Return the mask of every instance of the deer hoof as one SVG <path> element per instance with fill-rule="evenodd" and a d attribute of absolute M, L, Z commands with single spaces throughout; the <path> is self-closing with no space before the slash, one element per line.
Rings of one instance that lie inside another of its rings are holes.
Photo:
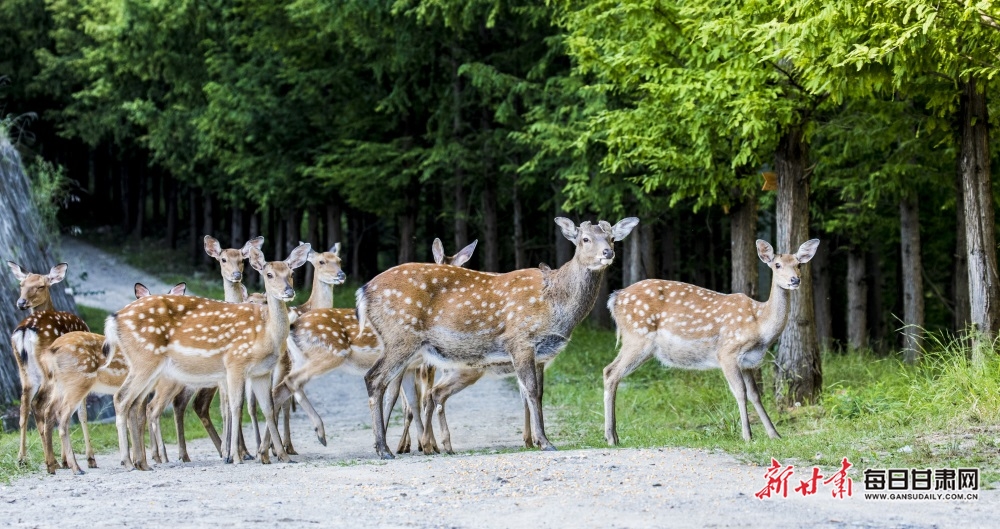
<path fill-rule="evenodd" d="M 317 438 L 321 445 L 326 446 L 327 446 L 327 441 L 325 435 L 317 434 Z"/>
<path fill-rule="evenodd" d="M 97 466 L 96 459 L 92 457 L 88 459 L 88 467 L 91 468 L 98 468 Z"/>
<path fill-rule="evenodd" d="M 77 469 L 73 472 L 74 474 L 75 475 L 83 475 L 86 473 L 81 469 Z"/>
<path fill-rule="evenodd" d="M 230 456 L 228 456 L 223 459 L 224 464 L 233 464 L 234 462 L 233 458 Z"/>
<path fill-rule="evenodd" d="M 557 448 L 554 446 L 550 444 L 547 445 L 541 448 L 543 452 L 544 451 L 557 451 Z"/>
<path fill-rule="evenodd" d="M 286 447 L 285 448 L 285 452 L 289 455 L 298 455 L 297 451 L 290 445 Z"/>
<path fill-rule="evenodd" d="M 248 453 L 244 453 L 246 454 L 243 454 L 242 459 L 245 461 L 250 461 L 254 460 L 254 456 Z"/>

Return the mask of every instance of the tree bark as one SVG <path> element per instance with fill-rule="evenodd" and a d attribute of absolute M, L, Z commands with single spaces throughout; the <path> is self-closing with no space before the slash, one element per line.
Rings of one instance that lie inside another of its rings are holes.
<path fill-rule="evenodd" d="M 679 279 L 677 275 L 677 258 L 676 254 L 677 242 L 676 218 L 670 217 L 670 219 L 665 225 L 662 231 L 661 244 L 660 278 L 675 280 Z"/>
<path fill-rule="evenodd" d="M 203 244 L 200 239 L 199 230 L 198 213 L 199 191 L 188 187 L 188 205 L 189 247 L 191 254 L 192 264 L 197 265 L 203 262 L 202 256 L 203 252 Z"/>
<path fill-rule="evenodd" d="M 868 346 L 868 332 L 867 328 L 868 320 L 867 310 L 868 304 L 868 294 L 866 270 L 866 254 L 853 246 L 848 253 L 847 290 L 847 326 L 848 344 L 851 349 L 862 349 Z"/>
<path fill-rule="evenodd" d="M 483 236 L 484 240 L 483 255 L 483 271 L 492 272 L 499 272 L 500 268 L 499 259 L 499 245 L 497 211 L 497 203 L 495 182 L 491 176 L 487 176 L 484 180 L 484 186 L 481 196 L 483 223 Z"/>
<path fill-rule="evenodd" d="M 177 192 L 177 182 L 171 177 L 167 177 L 165 182 L 166 190 L 166 237 L 168 245 L 172 249 L 176 249 L 177 235 L 178 207 Z"/>
<path fill-rule="evenodd" d="M 241 248 L 246 241 L 243 225 L 243 209 L 234 205 L 231 209 L 230 236 L 231 246 L 233 248 Z"/>
<path fill-rule="evenodd" d="M 643 232 L 640 230 L 636 230 L 624 241 L 624 251 L 622 260 L 623 266 L 623 282 L 622 287 L 625 288 L 644 279 L 642 267 L 642 260 Z"/>
<path fill-rule="evenodd" d="M 650 221 L 644 224 L 640 224 L 639 228 L 642 235 L 642 243 L 640 252 L 642 273 L 643 278 L 650 278 L 655 277 L 657 266 L 655 255 L 655 233 L 652 218 Z"/>
<path fill-rule="evenodd" d="M 816 402 L 822 388 L 822 373 L 819 346 L 816 335 L 813 295 L 812 274 L 809 266 L 802 266 L 800 274 L 800 288 L 790 296 L 788 321 L 781 336 L 775 361 L 776 365 L 775 382 L 776 400 L 780 405 L 789 406 Z M 804 141 L 802 128 L 793 126 L 780 138 L 775 158 L 775 165 L 778 176 L 778 184 L 776 212 L 777 226 L 777 243 L 779 252 L 794 252 L 800 244 L 809 239 L 809 176 L 806 170 L 808 162 L 808 146 Z"/>
<path fill-rule="evenodd" d="M 339 199 L 335 199 L 327 203 L 326 208 L 326 240 L 325 249 L 328 249 L 338 242 L 345 243 L 341 219 L 341 209 Z"/>
<path fill-rule="evenodd" d="M 754 299 L 758 299 L 758 266 L 759 260 L 756 249 L 757 215 L 757 197 L 749 197 L 744 200 L 736 202 L 730 209 L 731 282 L 730 289 L 731 293 L 742 293 Z"/>
<path fill-rule="evenodd" d="M 278 208 L 272 207 L 270 210 L 270 230 L 273 236 L 269 238 L 273 241 L 274 247 L 274 259 L 279 260 L 284 259 L 283 253 L 285 245 L 285 235 L 286 231 L 283 219 L 279 212 Z"/>
<path fill-rule="evenodd" d="M 213 203 L 211 197 L 208 193 L 203 193 L 202 198 L 202 235 L 211 235 L 215 238 L 213 223 Z M 206 252 L 204 252 L 204 247 L 202 244 L 201 250 L 202 263 L 208 265 L 212 265 L 212 258 L 208 256 Z"/>
<path fill-rule="evenodd" d="M 968 265 L 968 251 L 966 239 L 965 212 L 962 171 L 956 171 L 956 226 L 955 230 L 956 242 L 953 261 L 952 290 L 954 309 L 954 319 L 953 324 L 956 334 L 964 334 L 970 322 L 969 278 Z"/>
<path fill-rule="evenodd" d="M 406 205 L 403 212 L 397 216 L 398 229 L 399 233 L 399 243 L 397 260 L 397 264 L 413 262 L 417 261 L 416 252 L 416 237 L 417 217 L 419 210 L 419 187 L 414 186 L 416 179 L 414 178 L 410 185 L 406 194 Z"/>
<path fill-rule="evenodd" d="M 865 265 L 867 273 L 867 310 L 868 344 L 872 349 L 878 352 L 885 352 L 886 325 L 883 294 L 884 280 L 882 272 L 882 264 L 881 259 L 883 250 L 878 240 L 873 240 L 870 248 L 865 255 Z"/>
<path fill-rule="evenodd" d="M 592 310 L 590 317 L 591 324 L 595 327 L 605 329 L 611 328 L 612 324 L 610 312 L 607 306 L 606 301 L 610 294 L 610 290 L 608 274 L 603 274 L 598 295 L 598 301 Z"/>
<path fill-rule="evenodd" d="M 903 344 L 904 360 L 913 365 L 921 355 L 924 321 L 924 293 L 922 272 L 918 198 L 915 193 L 901 199 L 900 204 L 902 284 L 903 288 Z"/>
<path fill-rule="evenodd" d="M 959 158 L 963 179 L 964 204 L 966 211 L 966 236 L 970 300 L 970 321 L 976 332 L 973 337 L 977 360 L 996 334 L 1000 320 L 1000 287 L 997 267 L 993 197 L 991 179 L 987 102 L 985 88 L 979 92 L 975 78 L 964 83 L 960 107 L 961 144 Z"/>
<path fill-rule="evenodd" d="M 513 216 L 513 238 L 515 265 L 514 268 L 517 270 L 528 267 L 527 258 L 524 240 L 523 219 L 522 207 L 518 192 L 518 179 L 516 174 L 513 179 L 512 188 Z"/>
<path fill-rule="evenodd" d="M 825 240 L 819 247 L 814 257 L 808 266 L 812 268 L 814 280 L 814 308 L 816 319 L 817 338 L 822 350 L 830 350 L 833 345 L 833 325 L 831 299 L 830 255 L 831 251 L 830 245 Z"/>
<path fill-rule="evenodd" d="M 135 178 L 135 187 L 133 192 L 136 196 L 135 205 L 135 216 L 132 233 L 132 238 L 136 240 L 141 240 L 144 234 L 146 210 L 146 200 L 149 168 L 145 166 L 140 166 L 135 168 L 136 175 Z"/>

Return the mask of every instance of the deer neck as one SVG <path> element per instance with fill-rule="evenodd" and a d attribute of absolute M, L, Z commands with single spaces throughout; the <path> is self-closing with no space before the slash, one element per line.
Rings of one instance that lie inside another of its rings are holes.
<path fill-rule="evenodd" d="M 553 272 L 547 288 L 546 296 L 555 308 L 556 316 L 557 332 L 562 335 L 568 335 L 576 325 L 580 323 L 593 308 L 597 298 L 606 268 L 594 271 L 581 264 L 574 258 Z"/>
<path fill-rule="evenodd" d="M 224 301 L 231 303 L 241 303 L 244 301 L 241 287 L 241 281 L 233 282 L 227 279 L 224 279 Z"/>
<path fill-rule="evenodd" d="M 307 310 L 332 308 L 334 300 L 333 292 L 334 286 L 321 281 L 318 274 L 314 274 L 312 288 L 309 299 L 301 306 L 302 309 Z"/>
<path fill-rule="evenodd" d="M 773 278 L 768 300 L 763 305 L 763 309 L 761 315 L 761 333 L 769 344 L 780 335 L 784 328 L 787 322 L 790 291 L 780 287 Z"/>
<path fill-rule="evenodd" d="M 266 327 L 266 334 L 276 346 L 276 352 L 286 340 L 289 332 L 290 324 L 286 302 L 268 293 L 267 298 L 266 314 L 267 318 Z"/>
<path fill-rule="evenodd" d="M 46 296 L 43 302 L 36 306 L 29 309 L 29 314 L 35 314 L 36 312 L 55 311 L 54 305 L 51 299 L 51 296 Z"/>

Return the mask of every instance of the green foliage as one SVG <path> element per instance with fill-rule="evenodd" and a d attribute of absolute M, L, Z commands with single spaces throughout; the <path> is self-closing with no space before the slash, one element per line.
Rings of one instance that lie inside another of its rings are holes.
<path fill-rule="evenodd" d="M 59 211 L 68 207 L 71 203 L 79 201 L 76 182 L 68 177 L 64 167 L 37 157 L 26 171 L 28 175 L 31 188 L 32 199 L 49 234 L 54 237 L 59 231 L 59 225 L 57 217 Z"/>

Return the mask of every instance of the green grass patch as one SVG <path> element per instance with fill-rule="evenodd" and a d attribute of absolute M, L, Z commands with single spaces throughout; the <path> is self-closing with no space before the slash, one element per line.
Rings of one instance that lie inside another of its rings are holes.
<path fill-rule="evenodd" d="M 981 367 L 969 361 L 970 351 L 960 343 L 932 339 L 928 350 L 919 366 L 907 366 L 895 358 L 876 357 L 867 353 L 823 354 L 824 386 L 819 404 L 778 411 L 775 407 L 769 369 L 765 369 L 764 404 L 783 439 L 770 440 L 749 404 L 754 440 L 743 442 L 737 405 L 720 370 L 690 371 L 667 368 L 653 359 L 622 381 L 617 396 L 618 433 L 622 447 L 674 446 L 724 450 L 746 461 L 766 465 L 772 456 L 787 464 L 804 464 L 836 467 L 845 455 L 858 468 L 975 466 L 985 470 L 981 480 L 986 484 L 1000 480 L 1000 466 L 996 457 L 1000 441 L 1000 360 L 992 354 Z M 546 373 L 546 405 L 553 407 L 561 419 L 556 427 L 558 444 L 565 447 L 604 447 L 603 368 L 617 356 L 614 332 L 579 328 L 567 348 Z"/>

